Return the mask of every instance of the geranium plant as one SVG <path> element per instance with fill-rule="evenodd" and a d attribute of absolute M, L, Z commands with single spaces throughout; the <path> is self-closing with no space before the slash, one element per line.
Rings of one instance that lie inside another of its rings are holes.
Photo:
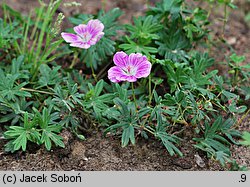
<path fill-rule="evenodd" d="M 215 66 L 216 60 L 211 57 L 209 53 L 198 51 L 200 45 L 209 42 L 208 18 L 211 12 L 198 8 L 193 8 L 186 2 L 182 0 L 164 0 L 148 8 L 144 15 L 134 18 L 133 23 L 122 25 L 117 21 L 122 12 L 118 7 L 107 12 L 101 11 L 95 15 L 79 14 L 67 19 L 74 25 L 62 33 L 61 24 L 65 16 L 60 12 L 54 24 L 52 20 L 61 1 L 52 1 L 48 5 L 41 3 L 34 16 L 25 17 L 18 14 L 7 5 L 3 3 L 4 18 L 0 18 L 0 60 L 0 123 L 4 130 L 3 137 L 7 140 L 6 151 L 25 151 L 30 142 L 40 145 L 44 144 L 47 150 L 51 150 L 53 146 L 65 147 L 60 132 L 67 127 L 76 137 L 85 140 L 85 133 L 91 134 L 93 127 L 97 128 L 105 135 L 109 134 L 121 137 L 121 144 L 124 148 L 131 142 L 133 146 L 141 137 L 160 141 L 170 156 L 176 155 L 183 156 L 179 143 L 185 143 L 183 133 L 189 128 L 192 132 L 192 143 L 195 148 L 206 153 L 207 157 L 215 159 L 225 167 L 227 162 L 234 163 L 231 157 L 230 146 L 234 144 L 239 145 L 238 139 L 243 135 L 235 127 L 250 113 L 246 102 L 249 102 L 249 65 L 240 65 L 246 61 L 245 57 L 233 54 L 226 60 L 229 70 L 225 75 L 221 75 Z M 241 144 L 249 145 L 249 133 L 245 132 Z M 231 1 L 218 1 L 226 6 L 233 6 Z M 241 116 L 240 120 L 236 119 Z"/>

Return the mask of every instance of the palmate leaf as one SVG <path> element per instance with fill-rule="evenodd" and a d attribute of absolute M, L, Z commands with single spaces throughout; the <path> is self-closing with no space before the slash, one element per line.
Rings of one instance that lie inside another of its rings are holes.
<path fill-rule="evenodd" d="M 129 141 L 134 145 L 135 143 L 135 141 L 134 128 L 132 124 L 127 125 L 126 127 L 124 127 L 122 135 L 122 142 L 121 140 L 122 144 L 122 147 L 124 147 L 128 145 Z"/>
<path fill-rule="evenodd" d="M 103 80 L 99 80 L 95 86 L 94 86 L 90 84 L 87 86 L 89 86 L 89 90 L 85 95 L 84 101 L 82 102 L 82 106 L 84 106 L 87 110 L 92 109 L 93 109 L 94 115 L 96 119 L 101 120 L 102 120 L 102 115 L 106 114 L 104 112 L 109 109 L 108 103 L 109 104 L 113 103 L 112 100 L 114 99 L 115 95 L 116 94 L 104 94 L 100 95 L 103 90 L 104 84 L 105 83 Z"/>
<path fill-rule="evenodd" d="M 232 154 L 230 153 L 230 149 L 223 144 L 223 142 L 213 139 L 209 138 L 206 138 L 204 141 L 204 143 L 208 145 L 214 149 L 214 150 L 223 152 L 228 155 Z M 228 145 L 230 145 L 229 142 Z"/>
<path fill-rule="evenodd" d="M 38 84 L 39 82 L 39 87 L 37 88 L 42 88 L 40 87 L 55 85 L 60 83 L 62 79 L 61 80 L 61 76 L 59 72 L 58 71 L 62 68 L 59 66 L 57 66 L 52 69 L 47 65 L 46 64 L 42 64 L 40 67 L 40 69 L 41 77 L 39 79 Z"/>
<path fill-rule="evenodd" d="M 79 125 L 80 121 L 79 123 L 79 117 L 75 114 L 77 113 L 72 112 L 64 111 L 62 109 L 61 114 L 63 114 L 63 119 L 60 121 L 59 125 L 65 127 L 69 127 L 71 124 L 71 127 L 76 129 Z"/>
<path fill-rule="evenodd" d="M 195 53 L 192 58 L 191 60 L 192 66 L 193 67 L 191 71 L 189 71 L 189 74 L 192 79 L 195 80 L 196 84 L 198 85 L 202 85 L 211 84 L 211 81 L 208 80 L 213 77 L 217 74 L 218 71 L 216 70 L 214 70 L 210 72 L 205 75 L 205 71 L 206 71 L 208 67 L 212 66 L 214 62 L 214 59 L 209 57 L 207 53 L 202 54 L 198 53 Z"/>
<path fill-rule="evenodd" d="M 37 122 L 42 130 L 41 141 L 40 139 L 39 143 L 44 143 L 47 150 L 51 150 L 52 143 L 50 142 L 52 141 L 54 142 L 56 146 L 64 147 L 63 138 L 55 133 L 57 133 L 61 132 L 62 126 L 56 123 L 55 120 L 57 120 L 59 117 L 58 113 L 51 113 L 52 109 L 52 105 L 49 109 L 45 107 L 42 112 L 42 114 L 36 109 L 34 109 L 34 110 L 36 114 L 35 118 L 37 121 Z"/>
<path fill-rule="evenodd" d="M 230 58 L 232 61 L 233 62 L 236 64 L 238 64 L 244 61 L 245 61 L 246 57 L 244 56 L 239 56 L 234 53 L 234 54 L 231 55 Z"/>
<path fill-rule="evenodd" d="M 244 141 L 239 142 L 243 145 L 250 146 L 250 133 L 248 132 L 244 132 L 242 136 L 242 137 Z"/>
<path fill-rule="evenodd" d="M 208 12 L 200 8 L 197 8 L 193 10 L 189 10 L 190 12 L 186 11 L 191 14 L 187 16 L 189 17 L 185 17 L 186 25 L 183 27 L 187 34 L 187 37 L 192 41 L 200 40 L 202 38 L 209 32 L 207 28 L 206 27 L 209 23 L 208 18 L 207 20 Z"/>
<path fill-rule="evenodd" d="M 54 133 L 55 132 L 60 132 L 61 128 L 61 126 L 59 125 L 51 125 L 49 126 L 45 129 L 44 128 L 42 134 L 41 139 L 41 143 L 45 143 L 45 146 L 47 150 L 51 150 L 51 145 L 52 145 L 51 141 L 53 141 L 57 147 L 58 146 L 64 148 L 65 146 L 62 140 L 64 139 L 60 136 Z"/>
<path fill-rule="evenodd" d="M 181 10 L 181 6 L 183 2 L 183 0 L 163 0 L 155 5 L 157 6 L 155 7 L 150 7 L 148 14 L 152 14 L 156 16 L 160 19 L 164 18 L 164 19 L 168 18 L 168 15 L 171 15 L 172 19 L 175 19 L 179 17 L 179 14 Z"/>
<path fill-rule="evenodd" d="M 234 138 L 234 137 L 238 138 L 241 137 L 242 134 L 237 130 L 233 128 L 233 126 L 236 122 L 237 121 L 230 118 L 228 119 L 227 120 L 223 122 L 221 129 L 221 132 L 233 143 L 237 145 L 239 144 Z"/>
<path fill-rule="evenodd" d="M 174 135 L 169 135 L 168 133 L 164 132 L 156 132 L 155 135 L 155 137 L 160 139 L 167 150 L 172 157 L 174 154 L 178 154 L 179 156 L 183 156 L 182 152 L 173 144 L 176 144 L 179 139 L 179 138 Z"/>
<path fill-rule="evenodd" d="M 108 132 L 112 132 L 120 128 L 128 126 L 128 123 L 120 122 L 122 123 L 119 123 L 112 125 L 105 129 L 104 134 L 105 136 Z"/>
<path fill-rule="evenodd" d="M 193 146 L 206 152 L 207 152 L 208 156 L 210 157 L 214 157 L 223 165 L 225 165 L 225 162 L 228 161 L 231 154 L 230 149 L 230 144 L 229 140 L 234 143 L 239 144 L 232 138 L 235 137 L 240 137 L 240 133 L 232 128 L 233 124 L 234 125 L 235 121 L 231 119 L 227 119 L 226 121 L 223 121 L 223 118 L 219 115 L 211 126 L 207 123 L 205 125 L 205 131 L 204 138 L 194 138 L 195 141 L 199 143 Z M 226 136 L 228 139 L 224 138 Z"/>
<path fill-rule="evenodd" d="M 98 120 L 101 120 L 104 113 L 109 107 L 107 104 L 112 102 L 112 99 L 116 96 L 113 94 L 105 94 L 98 97 L 95 97 L 88 101 L 83 101 L 83 105 L 87 110 L 92 109 L 93 109 L 94 115 Z"/>
<path fill-rule="evenodd" d="M 13 59 L 11 65 L 11 69 L 10 73 L 13 75 L 15 74 L 19 75 L 18 78 L 18 79 L 22 78 L 23 79 L 27 79 L 25 80 L 29 79 L 29 75 L 28 75 L 26 70 L 24 70 L 26 69 L 22 70 L 25 58 L 25 56 L 23 55 L 22 55 L 18 56 L 19 57 Z"/>
<path fill-rule="evenodd" d="M 3 18 L 2 20 L 0 17 L 0 31 L 1 29 L 0 36 L 0 48 L 10 48 L 11 44 L 12 44 L 18 39 L 22 37 L 22 30 L 23 28 L 19 26 L 19 22 L 15 20 L 10 24 L 4 24 Z M 7 5 L 3 5 L 6 6 L 7 8 Z"/>
<path fill-rule="evenodd" d="M 118 129 L 122 128 L 122 136 L 121 141 L 122 147 L 126 147 L 128 145 L 129 141 L 134 145 L 135 143 L 135 135 L 134 128 L 133 124 L 130 124 L 126 122 L 122 122 L 120 123 L 119 123 L 112 125 L 109 127 L 104 131 L 104 135 L 105 135 L 109 132 L 112 132 L 117 130 Z"/>
<path fill-rule="evenodd" d="M 134 26 L 132 25 L 126 25 L 127 30 L 131 33 L 130 39 L 136 39 L 140 41 L 142 40 L 144 44 L 148 44 L 148 40 L 149 42 L 153 39 L 159 39 L 159 37 L 157 34 L 157 30 L 158 32 L 161 28 L 162 30 L 162 25 L 158 23 L 158 22 L 152 15 L 148 15 L 150 16 L 134 18 Z"/>
<path fill-rule="evenodd" d="M 21 133 L 13 142 L 14 146 L 14 150 L 19 150 L 22 146 L 22 150 L 24 151 L 26 150 L 27 140 L 26 133 L 25 131 Z"/>
<path fill-rule="evenodd" d="M 216 152 L 215 153 L 215 157 L 217 161 L 219 161 L 222 166 L 226 166 L 225 165 L 226 162 L 230 162 L 231 160 L 229 155 L 222 151 L 218 151 Z"/>
<path fill-rule="evenodd" d="M 18 80 L 19 74 L 7 74 L 6 76 L 2 69 L 0 69 L 0 80 L 1 78 L 0 87 L 0 93 L 2 97 L 7 99 L 10 101 L 15 101 L 17 100 L 17 96 L 22 97 L 31 97 L 31 95 L 29 92 L 22 90 L 23 87 L 28 84 L 27 82 L 23 82 L 19 84 L 14 83 Z"/>
<path fill-rule="evenodd" d="M 108 36 L 116 36 L 116 31 L 121 28 L 120 27 L 117 21 L 117 20 L 123 13 L 119 8 L 115 8 L 105 13 L 102 9 L 98 14 L 97 18 L 104 24 L 105 28 L 104 33 Z"/>
<path fill-rule="evenodd" d="M 122 147 L 128 146 L 129 140 L 134 146 L 135 142 L 135 128 L 138 122 L 137 114 L 135 110 L 135 106 L 134 103 L 130 103 L 126 104 L 120 98 L 116 98 L 113 100 L 115 105 L 110 111 L 106 113 L 107 117 L 111 120 L 113 119 L 119 122 L 115 124 L 110 126 L 106 129 L 104 133 L 106 136 L 107 132 L 113 132 L 119 130 L 117 129 L 121 129 L 122 133 L 122 136 L 121 141 Z M 145 114 L 145 111 L 140 111 L 140 115 Z"/>
<path fill-rule="evenodd" d="M 34 117 L 33 120 L 29 121 L 28 113 L 26 112 L 24 115 L 24 125 L 23 127 L 19 126 L 10 126 L 8 130 L 4 133 L 4 135 L 6 138 L 12 140 L 4 147 L 6 147 L 6 151 L 10 151 L 13 152 L 22 148 L 23 151 L 27 150 L 26 149 L 27 144 L 28 140 L 34 142 L 40 142 L 40 133 L 36 130 L 35 125 L 36 127 L 36 120 Z"/>
<path fill-rule="evenodd" d="M 85 94 L 82 94 L 78 93 L 77 84 L 73 84 L 73 85 L 68 82 L 66 88 L 61 86 L 62 85 L 56 85 L 54 89 L 53 90 L 55 94 L 53 99 L 52 100 L 53 104 L 54 104 L 58 107 L 65 107 L 71 112 L 73 108 L 74 109 L 76 104 L 82 105 L 81 97 L 82 99 L 84 95 Z M 58 110 L 60 110 L 59 108 Z"/>
<path fill-rule="evenodd" d="M 188 77 L 186 68 L 178 67 L 175 69 L 172 65 L 168 64 L 166 64 L 163 68 L 163 69 L 166 74 L 168 78 L 169 86 L 170 84 L 170 89 L 171 93 L 175 91 L 176 91 L 176 90 L 179 86 L 180 83 L 186 83 L 189 78 Z"/>
<path fill-rule="evenodd" d="M 160 128 L 163 128 L 168 125 L 166 122 L 166 115 L 174 115 L 174 112 L 172 111 L 173 107 L 169 107 L 166 109 L 163 107 L 167 107 L 161 102 L 164 102 L 161 96 L 158 96 L 157 92 L 154 89 L 153 92 L 155 104 L 155 106 L 151 108 L 150 109 L 150 120 L 156 120 L 157 122 L 156 130 L 158 131 L 162 129 Z"/>
<path fill-rule="evenodd" d="M 29 111 L 28 110 L 33 103 L 33 101 L 31 101 L 27 102 L 26 98 L 20 97 L 22 98 L 18 98 L 15 102 L 11 102 L 6 99 L 2 99 L 2 101 L 0 96 L 0 113 L 4 114 L 2 115 L 0 119 L 0 123 L 4 123 L 10 121 L 10 125 L 15 125 L 20 119 L 25 112 L 25 111 Z"/>
<path fill-rule="evenodd" d="M 126 43 L 120 45 L 118 46 L 127 52 L 128 54 L 136 52 L 144 54 L 148 56 L 151 54 L 157 53 L 159 51 L 154 47 L 152 46 L 153 42 L 158 39 L 159 39 L 158 32 L 161 28 L 162 30 L 162 25 L 158 23 L 160 22 L 151 15 L 145 17 L 143 16 L 136 18 L 134 18 L 134 25 L 130 25 L 130 24 L 126 25 L 126 29 L 130 32 L 130 36 L 125 36 Z"/>
<path fill-rule="evenodd" d="M 158 48 L 159 54 L 165 58 L 165 59 L 169 59 L 173 61 L 174 62 L 186 61 L 186 60 L 188 57 L 186 53 L 186 50 L 190 49 L 191 45 L 189 40 L 181 30 L 177 30 L 174 28 L 170 28 L 172 29 L 166 32 L 160 32 L 160 40 L 158 41 L 156 41 L 156 43 L 159 47 Z"/>
<path fill-rule="evenodd" d="M 147 55 L 154 54 L 158 52 L 157 48 L 149 46 L 145 46 L 144 44 L 139 44 L 133 41 L 129 38 L 126 35 L 125 37 L 128 43 L 122 44 L 119 45 L 120 48 L 124 50 L 127 54 L 136 53 L 134 52 L 141 53 Z"/>
<path fill-rule="evenodd" d="M 199 149 L 207 153 L 207 154 L 209 158 L 213 157 L 214 158 L 218 161 L 219 161 L 222 166 L 225 166 L 225 162 L 230 161 L 230 153 L 229 148 L 226 147 L 219 142 L 213 142 L 212 145 L 210 141 L 200 141 L 200 143 L 194 145 L 194 147 Z M 200 139 L 195 139 L 193 140 L 199 141 L 199 140 Z M 223 152 L 222 148 L 223 146 L 224 150 Z M 221 148 L 218 148 L 219 147 Z"/>

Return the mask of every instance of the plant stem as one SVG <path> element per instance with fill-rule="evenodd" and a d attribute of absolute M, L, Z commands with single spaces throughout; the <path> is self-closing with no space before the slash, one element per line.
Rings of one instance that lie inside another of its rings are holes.
<path fill-rule="evenodd" d="M 239 127 L 243 120 L 246 118 L 250 111 L 250 109 L 248 109 L 248 111 L 240 118 L 238 122 L 235 126 L 235 127 Z"/>
<path fill-rule="evenodd" d="M 77 60 L 78 54 L 76 50 L 74 53 L 74 55 L 73 60 L 70 66 L 68 67 L 71 69 L 74 67 L 77 62 Z"/>
<path fill-rule="evenodd" d="M 94 69 L 92 63 L 90 63 L 91 71 L 92 71 L 92 75 L 95 81 L 98 82 L 97 79 L 96 75 L 94 71 Z"/>
<path fill-rule="evenodd" d="M 105 76 L 106 71 L 107 73 L 107 69 L 112 63 L 112 61 L 109 61 L 103 69 L 102 67 L 102 71 L 101 69 L 97 75 L 96 74 L 97 79 L 100 79 L 104 77 L 102 76 Z"/>
<path fill-rule="evenodd" d="M 21 90 L 33 92 L 41 93 L 45 94 L 54 95 L 54 93 L 43 91 L 33 89 L 25 88 L 21 88 Z"/>
<path fill-rule="evenodd" d="M 137 106 L 135 94 L 134 87 L 134 83 L 132 81 L 131 86 L 132 84 L 132 90 L 134 102 L 136 110 L 137 110 Z"/>
<path fill-rule="evenodd" d="M 140 126 L 135 124 L 135 126 L 139 128 L 144 128 L 142 129 L 152 134 L 153 135 L 155 135 L 155 133 L 147 128 L 143 126 Z"/>
<path fill-rule="evenodd" d="M 236 86 L 238 81 L 238 77 L 239 71 L 238 69 L 235 69 L 234 79 L 233 84 L 233 86 Z"/>
<path fill-rule="evenodd" d="M 151 89 L 152 85 L 150 84 L 152 84 L 151 77 L 151 73 L 149 76 L 149 100 L 148 104 L 150 105 L 152 100 L 152 90 Z"/>

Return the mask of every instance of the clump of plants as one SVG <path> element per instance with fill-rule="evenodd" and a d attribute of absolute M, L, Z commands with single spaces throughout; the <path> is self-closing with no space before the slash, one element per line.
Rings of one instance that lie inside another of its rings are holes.
<path fill-rule="evenodd" d="M 120 25 L 118 19 L 123 13 L 118 7 L 107 12 L 102 10 L 95 15 L 80 14 L 67 18 L 74 27 L 61 31 L 61 24 L 65 19 L 62 13 L 56 14 L 57 7 L 61 4 L 61 0 L 52 1 L 48 4 L 42 4 L 27 16 L 23 16 L 4 3 L 1 7 L 4 13 L 4 17 L 0 19 L 0 80 L 0 123 L 3 130 L 2 136 L 8 141 L 5 147 L 6 151 L 14 152 L 20 150 L 25 151 L 30 142 L 45 146 L 46 150 L 51 150 L 52 146 L 64 147 L 63 138 L 59 135 L 63 128 L 67 128 L 79 138 L 85 140 L 84 133 L 90 133 L 94 126 L 99 128 L 105 135 L 108 133 L 121 138 L 121 147 L 140 141 L 140 137 L 154 139 L 161 142 L 167 150 L 170 156 L 176 155 L 183 156 L 178 144 L 184 139 L 181 135 L 187 128 L 191 128 L 193 132 L 194 147 L 206 153 L 208 157 L 217 160 L 224 166 L 227 162 L 232 163 L 230 148 L 231 144 L 241 144 L 237 141 L 242 135 L 236 128 L 240 123 L 237 118 L 248 114 L 250 109 L 245 105 L 249 100 L 249 65 L 241 65 L 245 60 L 245 56 L 238 56 L 234 53 L 226 60 L 230 71 L 222 76 L 214 66 L 215 60 L 205 53 L 196 50 L 196 46 L 206 43 L 209 36 L 208 19 L 210 12 L 201 8 L 192 8 L 182 0 L 165 0 L 148 9 L 144 15 L 133 19 L 132 24 Z M 244 133 L 245 145 L 249 144 L 249 133 Z M 225 4 L 232 7 L 231 2 Z"/>

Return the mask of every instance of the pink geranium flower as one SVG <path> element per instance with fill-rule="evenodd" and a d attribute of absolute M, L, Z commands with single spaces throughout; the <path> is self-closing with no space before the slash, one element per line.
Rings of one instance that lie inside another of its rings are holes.
<path fill-rule="evenodd" d="M 150 74 L 151 68 L 151 64 L 147 59 L 147 57 L 139 53 L 133 53 L 129 55 L 123 52 L 117 52 L 114 56 L 113 60 L 116 66 L 113 67 L 109 69 L 108 74 L 108 78 L 113 82 L 117 82 L 124 81 L 133 82 L 137 81 L 138 78 L 146 77 Z"/>
<path fill-rule="evenodd" d="M 68 33 L 61 33 L 61 35 L 66 42 L 70 43 L 70 46 L 82 48 L 87 49 L 92 45 L 95 45 L 101 38 L 104 34 L 103 30 L 104 28 L 104 26 L 99 20 L 95 19 L 96 20 L 91 20 L 86 24 L 88 25 L 82 24 L 79 25 L 73 28 L 76 34 Z"/>

